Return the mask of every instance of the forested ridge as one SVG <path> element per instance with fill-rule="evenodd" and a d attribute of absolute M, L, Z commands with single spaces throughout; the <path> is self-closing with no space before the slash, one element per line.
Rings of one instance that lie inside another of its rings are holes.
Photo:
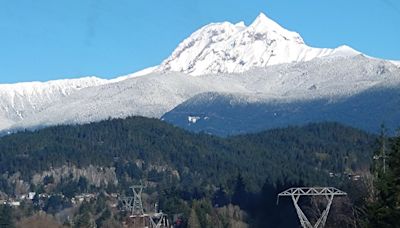
<path fill-rule="evenodd" d="M 25 183 L 30 184 L 29 191 L 63 194 L 67 199 L 84 192 L 101 192 L 127 194 L 130 185 L 144 179 L 149 183 L 147 194 L 157 193 L 160 205 L 168 214 L 183 214 L 185 224 L 190 223 L 190 216 L 195 210 L 200 217 L 206 213 L 213 215 L 218 208 L 232 204 L 249 213 L 251 224 L 256 227 L 262 227 L 259 222 L 267 215 L 271 216 L 268 224 L 278 227 L 286 227 L 297 222 L 293 209 L 288 202 L 279 207 L 288 213 L 288 217 L 275 208 L 275 198 L 278 191 L 291 186 L 319 186 L 328 185 L 352 189 L 349 177 L 357 174 L 368 173 L 372 155 L 377 147 L 377 136 L 349 127 L 334 123 L 320 123 L 276 129 L 258 133 L 224 138 L 198 133 L 191 133 L 158 120 L 140 117 L 132 117 L 125 119 L 114 119 L 90 124 L 52 127 L 31 132 L 27 131 L 0 137 L 0 170 L 3 174 L 0 178 L 0 191 L 10 196 L 16 195 L 15 182 L 9 180 L 16 176 Z M 114 172 L 117 183 L 96 185 L 85 178 L 63 177 L 59 180 L 51 175 L 43 178 L 41 182 L 33 184 L 32 177 L 40 173 L 66 166 L 82 169 L 92 166 L 102 170 L 107 168 Z M 41 208 L 54 214 L 70 206 L 64 197 L 55 206 L 46 201 Z M 201 218 L 201 224 L 216 224 Z M 226 220 L 214 219 L 220 222 Z"/>
<path fill-rule="evenodd" d="M 0 138 L 0 172 L 7 173 L 21 172 L 24 179 L 29 179 L 33 173 L 68 164 L 83 167 L 90 165 L 103 166 L 114 166 L 118 161 L 133 162 L 139 159 L 147 163 L 174 167 L 181 175 L 187 167 L 191 173 L 196 173 L 208 181 L 219 184 L 227 180 L 229 175 L 237 175 L 239 172 L 258 188 L 268 178 L 273 182 L 286 180 L 296 182 L 301 181 L 307 184 L 325 183 L 328 172 L 341 173 L 347 170 L 358 170 L 368 168 L 369 161 L 376 143 L 376 137 L 361 131 L 334 123 L 311 124 L 303 127 L 291 127 L 267 131 L 261 133 L 238 136 L 225 139 L 209 135 L 191 133 L 169 125 L 159 120 L 136 117 L 111 120 L 91 124 L 71 126 L 58 126 L 31 132 L 22 132 Z"/>

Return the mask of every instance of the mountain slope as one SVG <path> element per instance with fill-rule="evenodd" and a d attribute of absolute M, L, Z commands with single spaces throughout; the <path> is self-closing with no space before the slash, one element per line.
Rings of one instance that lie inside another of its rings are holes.
<path fill-rule="evenodd" d="M 0 131 L 6 129 L 22 120 L 33 116 L 58 102 L 62 99 L 70 96 L 81 89 L 112 83 L 119 82 L 131 78 L 139 77 L 154 71 L 154 66 L 134 73 L 109 80 L 93 77 L 86 77 L 75 79 L 54 80 L 45 82 L 29 82 L 10 84 L 0 84 Z"/>
<path fill-rule="evenodd" d="M 174 72 L 174 74 L 154 74 L 143 77 L 133 78 L 118 82 L 90 88 L 80 91 L 54 104 L 47 109 L 14 125 L 13 128 L 20 128 L 57 125 L 61 123 L 73 124 L 74 123 L 84 123 L 102 120 L 110 117 L 115 118 L 135 115 L 151 117 L 159 117 L 166 112 L 190 97 L 194 94 L 204 91 L 207 87 L 212 88 L 211 84 L 205 83 L 198 80 L 182 80 L 186 76 Z"/>
<path fill-rule="evenodd" d="M 331 100 L 326 98 L 311 100 L 288 102 L 281 101 L 269 102 L 245 102 L 249 99 L 239 94 L 222 94 L 210 93 L 200 94 L 183 103 L 164 115 L 162 119 L 170 123 L 188 130 L 196 132 L 206 132 L 211 134 L 225 136 L 254 132 L 293 125 L 303 125 L 309 123 L 332 121 L 338 122 L 356 127 L 371 132 L 379 132 L 381 123 L 385 125 L 391 135 L 400 127 L 400 93 L 399 86 L 391 89 L 371 89 L 356 95 L 335 100 Z"/>
<path fill-rule="evenodd" d="M 298 33 L 289 31 L 285 29 L 261 13 L 250 26 L 245 26 L 243 22 L 234 24 L 228 22 L 218 23 L 213 23 L 205 26 L 194 33 L 180 44 L 171 55 L 159 66 L 158 70 L 163 71 L 175 71 L 187 73 L 193 75 L 199 75 L 213 73 L 232 73 L 243 72 L 255 67 L 262 67 L 284 63 L 307 61 L 318 57 L 329 56 L 353 56 L 360 53 L 348 47 L 344 46 L 335 49 L 317 48 L 313 48 L 306 45 Z"/>
<path fill-rule="evenodd" d="M 362 56 L 352 57 L 324 58 L 299 63 L 284 64 L 251 70 L 243 73 L 235 74 L 205 75 L 193 77 L 180 73 L 166 73 L 162 74 L 156 73 L 142 77 L 138 77 L 94 87 L 83 89 L 61 100 L 50 107 L 33 116 L 24 119 L 11 127 L 15 129 L 41 127 L 63 123 L 86 123 L 109 118 L 124 117 L 133 115 L 148 116 L 158 118 L 178 105 L 196 95 L 207 92 L 243 94 L 243 100 L 249 103 L 261 102 L 265 103 L 272 102 L 278 102 L 285 103 L 323 99 L 330 101 L 334 101 L 345 97 L 349 97 L 373 88 L 379 89 L 398 88 L 400 84 L 400 69 L 389 62 L 367 58 Z"/>
<path fill-rule="evenodd" d="M 35 114 L 43 110 L 50 105 L 64 97 L 66 97 L 81 89 L 106 83 L 106 80 L 93 77 L 86 77 L 86 78 L 62 80 L 50 81 L 45 83 L 39 82 L 34 82 L 11 84 L 0 84 L 0 129 L 6 128 L 17 122 Z"/>

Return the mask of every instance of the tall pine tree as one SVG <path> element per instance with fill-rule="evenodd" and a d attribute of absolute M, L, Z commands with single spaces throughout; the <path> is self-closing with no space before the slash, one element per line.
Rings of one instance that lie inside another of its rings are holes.
<path fill-rule="evenodd" d="M 367 227 L 379 227 L 386 228 L 400 227 L 400 136 L 399 136 L 393 140 L 391 152 L 388 157 L 388 166 L 387 170 L 383 173 L 382 169 L 374 171 L 381 175 L 376 175 L 375 186 L 376 196 L 375 201 L 368 205 L 368 210 Z"/>

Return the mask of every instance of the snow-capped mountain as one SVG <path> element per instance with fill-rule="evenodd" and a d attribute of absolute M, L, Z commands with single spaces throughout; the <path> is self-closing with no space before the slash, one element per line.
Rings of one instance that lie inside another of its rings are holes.
<path fill-rule="evenodd" d="M 346 46 L 342 46 L 335 49 L 319 48 L 315 48 L 307 46 L 299 34 L 285 29 L 261 13 L 254 21 L 253 23 L 247 26 L 242 22 L 235 24 L 228 22 L 218 23 L 214 23 L 204 26 L 182 42 L 168 58 L 159 66 L 158 70 L 163 71 L 174 71 L 187 73 L 193 75 L 199 75 L 213 73 L 232 73 L 243 72 L 255 67 L 262 67 L 285 63 L 304 61 L 308 61 L 318 57 L 329 56 L 353 56 L 360 53 Z"/>
<path fill-rule="evenodd" d="M 307 46 L 299 34 L 286 30 L 261 13 L 252 24 L 246 27 L 243 23 L 232 24 L 228 22 L 211 24 L 202 28 L 181 43 L 171 56 L 159 65 L 128 75 L 109 80 L 93 77 L 70 80 L 60 80 L 43 83 L 21 83 L 9 85 L 0 85 L 0 132 L 11 131 L 16 129 L 33 128 L 62 124 L 86 123 L 111 118 L 125 117 L 135 115 L 159 118 L 186 101 L 191 101 L 185 107 L 185 115 L 189 115 L 195 101 L 206 102 L 208 98 L 197 99 L 199 94 L 231 94 L 235 99 L 228 99 L 229 103 L 263 104 L 265 108 L 270 104 L 285 104 L 309 102 L 321 100 L 333 103 L 355 96 L 369 90 L 391 90 L 400 88 L 400 67 L 398 62 L 370 58 L 346 46 L 333 49 L 314 48 Z M 376 116 L 388 115 L 388 109 L 383 114 L 382 110 L 373 110 Z M 170 112 L 169 118 L 177 112 Z M 266 121 L 262 118 L 254 121 Z"/>

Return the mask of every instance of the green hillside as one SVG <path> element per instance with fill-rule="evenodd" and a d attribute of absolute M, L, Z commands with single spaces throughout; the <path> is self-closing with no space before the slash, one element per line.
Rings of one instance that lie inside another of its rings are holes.
<path fill-rule="evenodd" d="M 280 181 L 309 184 L 325 183 L 328 172 L 339 173 L 351 170 L 367 169 L 376 141 L 376 137 L 358 130 L 333 123 L 312 124 L 302 127 L 292 127 L 267 131 L 260 133 L 233 137 L 225 139 L 207 135 L 190 133 L 155 119 L 132 117 L 133 118 L 110 120 L 91 124 L 71 126 L 60 126 L 39 130 L 35 132 L 23 132 L 0 138 L 0 173 L 10 173 L 21 172 L 24 179 L 28 180 L 35 173 L 68 164 L 83 167 L 90 165 L 111 167 L 121 163 L 132 163 L 141 159 L 145 164 L 160 165 L 167 165 L 178 171 L 181 179 L 217 185 L 225 183 L 232 177 L 241 173 L 256 191 L 267 178 L 273 182 Z"/>
<path fill-rule="evenodd" d="M 310 124 L 302 127 L 291 127 L 266 131 L 259 133 L 222 138 L 205 134 L 192 133 L 173 126 L 159 120 L 139 117 L 132 117 L 125 119 L 116 119 L 83 125 L 53 127 L 30 132 L 22 132 L 6 136 L 0 138 L 0 188 L 0 197 L 5 195 L 9 198 L 18 198 L 21 193 L 29 191 L 42 192 L 49 194 L 51 198 L 33 203 L 35 209 L 56 214 L 67 208 L 72 207 L 70 199 L 79 194 L 90 193 L 127 194 L 129 187 L 140 180 L 145 180 L 148 186 L 146 190 L 151 202 L 159 201 L 161 208 L 170 215 L 181 215 L 183 219 L 183 227 L 192 222 L 193 214 L 198 215 L 201 227 L 212 227 L 235 222 L 244 222 L 256 227 L 262 227 L 266 224 L 275 227 L 294 227 L 298 222 L 290 201 L 282 202 L 278 208 L 275 203 L 277 193 L 285 188 L 296 185 L 309 186 L 317 186 L 330 185 L 344 188 L 349 191 L 352 204 L 363 197 L 357 186 L 348 182 L 348 175 L 369 173 L 370 159 L 376 147 L 377 137 L 356 129 L 333 123 Z M 333 219 L 335 226 L 342 226 L 355 218 L 340 214 Z M 226 217 L 226 211 L 233 211 L 240 214 L 246 212 L 250 217 L 242 216 L 239 221 Z M 116 211 L 107 212 L 108 220 L 112 214 L 114 222 L 121 218 Z M 93 219 L 104 217 L 93 209 L 85 212 L 91 214 Z M 79 222 L 82 217 L 82 212 L 67 215 Z M 98 195 L 90 208 L 96 208 L 99 201 Z M 232 209 L 229 204 L 238 205 L 240 209 Z M 347 220 L 343 223 L 339 220 L 340 216 Z"/>

